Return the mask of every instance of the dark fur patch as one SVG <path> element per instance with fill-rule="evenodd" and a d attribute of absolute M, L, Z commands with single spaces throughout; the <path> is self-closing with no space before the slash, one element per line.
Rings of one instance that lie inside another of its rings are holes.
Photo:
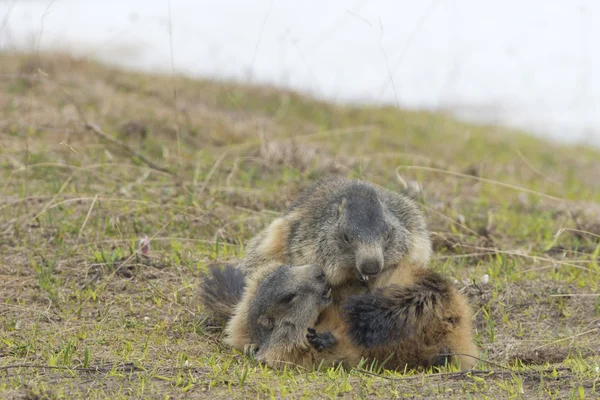
<path fill-rule="evenodd" d="M 202 281 L 202 292 L 201 296 L 205 308 L 210 312 L 212 317 L 218 322 L 224 323 L 232 316 L 234 307 L 238 304 L 242 297 L 245 286 L 245 277 L 242 271 L 231 264 L 227 264 L 221 265 L 217 264 L 209 265 L 209 272 Z"/>
<path fill-rule="evenodd" d="M 362 240 L 370 240 L 382 238 L 389 228 L 385 222 L 383 209 L 377 196 L 377 192 L 369 186 L 362 184 L 353 184 L 348 187 L 344 197 L 346 199 L 342 213 L 347 215 L 347 223 L 345 230 L 350 237 Z"/>
<path fill-rule="evenodd" d="M 449 292 L 449 282 L 442 276 L 434 272 L 430 271 L 426 271 L 426 273 L 420 277 L 418 284 L 428 290 L 436 292 L 447 295 Z"/>
<path fill-rule="evenodd" d="M 376 289 L 368 293 L 349 297 L 342 307 L 344 312 L 344 318 L 348 328 L 348 335 L 355 344 L 369 348 L 377 346 L 388 345 L 393 342 L 412 337 L 415 333 L 420 333 L 434 316 L 436 308 L 444 305 L 449 298 L 449 287 L 444 279 L 432 273 L 424 276 L 417 284 L 407 287 L 403 287 L 396 285 Z"/>
<path fill-rule="evenodd" d="M 361 346 L 370 347 L 386 344 L 393 340 L 393 333 L 399 329 L 404 329 L 406 322 L 401 315 L 394 315 L 394 311 L 406 314 L 406 311 L 400 311 L 405 307 L 402 305 L 396 305 L 393 300 L 383 295 L 379 289 L 377 291 L 359 295 L 351 296 L 343 303 L 344 318 L 348 328 L 348 334 L 351 340 L 356 344 Z"/>

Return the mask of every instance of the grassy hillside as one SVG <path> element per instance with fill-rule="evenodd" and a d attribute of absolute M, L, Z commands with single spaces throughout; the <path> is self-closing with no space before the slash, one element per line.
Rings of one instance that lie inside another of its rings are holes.
<path fill-rule="evenodd" d="M 513 130 L 462 123 L 444 115 L 384 108 L 333 105 L 280 89 L 128 72 L 63 55 L 0 55 L 0 398 L 140 397 L 147 398 L 211 397 L 376 398 L 421 396 L 447 398 L 594 398 L 599 395 L 600 301 L 598 294 L 600 238 L 600 151 L 552 144 Z M 333 172 L 366 179 L 416 196 L 426 210 L 436 249 L 433 267 L 456 279 L 456 285 L 470 297 L 482 360 L 473 374 L 465 375 L 450 371 L 428 374 L 370 373 L 367 366 L 359 370 L 272 371 L 219 344 L 219 332 L 204 323 L 197 287 L 208 262 L 242 256 L 244 243 L 284 209 L 302 188 L 321 175 Z M 145 235 L 150 239 L 149 258 L 134 252 Z"/>

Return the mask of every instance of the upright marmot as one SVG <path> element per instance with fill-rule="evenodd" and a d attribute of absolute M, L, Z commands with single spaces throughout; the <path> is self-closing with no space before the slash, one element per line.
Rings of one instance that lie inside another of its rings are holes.
<path fill-rule="evenodd" d="M 473 367 L 478 352 L 473 340 L 471 314 L 467 301 L 446 278 L 426 268 L 432 252 L 429 236 L 424 218 L 417 205 L 409 198 L 367 182 L 334 176 L 318 181 L 303 192 L 287 211 L 249 242 L 240 267 L 248 273 L 271 263 L 298 265 L 316 264 L 324 270 L 327 282 L 333 289 L 333 301 L 320 315 L 316 327 L 317 332 L 345 330 L 352 343 L 368 358 L 386 362 L 386 368 L 399 369 L 430 365 L 445 361 L 444 354 L 451 353 L 450 361 L 458 362 L 463 370 Z"/>

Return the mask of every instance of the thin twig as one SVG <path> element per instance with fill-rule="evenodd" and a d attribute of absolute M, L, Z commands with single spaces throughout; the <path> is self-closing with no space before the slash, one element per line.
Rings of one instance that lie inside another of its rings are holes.
<path fill-rule="evenodd" d="M 519 148 L 514 149 L 516 150 L 517 154 L 522 161 L 533 171 L 539 175 L 546 180 L 555 184 L 559 184 L 560 183 L 556 180 L 549 177 L 543 173 L 529 162 L 519 149 Z"/>
<path fill-rule="evenodd" d="M 507 376 L 519 375 L 523 374 L 531 378 L 537 377 L 542 373 L 552 373 L 555 371 L 561 371 L 570 370 L 570 368 L 564 367 L 557 368 L 549 369 L 539 371 L 519 372 L 521 371 L 504 370 L 500 371 L 494 370 L 473 370 L 457 372 L 446 372 L 430 374 L 424 374 L 401 377 L 391 377 L 377 374 L 363 369 L 359 369 L 360 372 L 373 376 L 392 381 L 404 381 L 427 378 L 449 378 L 449 379 L 466 377 L 471 376 L 475 376 L 498 377 L 503 378 Z"/>
<path fill-rule="evenodd" d="M 382 87 L 379 92 L 379 97 L 381 97 L 387 88 L 389 83 L 393 83 L 391 84 L 394 85 L 392 77 L 395 72 L 403 62 L 405 58 L 415 39 L 429 17 L 438 5 L 439 1 L 434 0 L 425 12 L 417 22 L 414 29 L 412 30 L 410 35 L 407 39 L 401 52 L 397 58 L 391 70 L 388 64 L 388 76 Z M 381 43 L 381 37 L 380 40 L 380 48 L 382 48 Z M 396 102 L 398 102 L 398 98 L 396 96 Z M 388 63 L 386 54 L 386 63 Z M 380 23 L 381 26 L 381 20 Z"/>
<path fill-rule="evenodd" d="M 526 188 L 491 179 L 483 178 L 461 173 L 437 168 L 422 166 L 398 166 L 396 170 L 405 169 L 421 170 L 433 172 L 442 173 L 448 175 L 475 180 L 500 186 L 535 195 L 552 200 L 562 202 L 568 202 L 568 200 L 564 199 Z"/>
<path fill-rule="evenodd" d="M 249 80 L 251 83 L 253 76 L 255 63 L 259 48 L 262 38 L 263 33 L 269 17 L 271 13 L 274 1 L 271 0 L 267 11 L 262 22 L 255 45 L 253 55 L 250 66 L 249 76 Z"/>
<path fill-rule="evenodd" d="M 62 185 L 58 192 L 45 204 L 41 212 L 35 215 L 37 216 L 42 214 L 47 211 L 48 207 L 50 207 L 55 201 L 62 193 L 71 181 L 74 175 L 75 174 L 71 174 L 65 181 Z"/>
<path fill-rule="evenodd" d="M 48 365 L 26 364 L 12 364 L 4 366 L 0 366 L 0 370 L 5 370 L 21 368 L 40 369 L 47 369 L 64 370 L 86 372 L 107 372 L 115 369 L 119 371 L 131 371 L 140 370 L 140 368 L 131 363 L 119 365 L 108 367 L 91 367 L 87 368 L 83 367 L 52 366 Z"/>
<path fill-rule="evenodd" d="M 82 233 L 85 227 L 94 207 L 97 200 L 99 196 L 97 193 L 94 197 L 92 202 L 80 229 L 76 240 L 75 247 L 77 247 L 79 243 L 81 236 Z"/>
<path fill-rule="evenodd" d="M 576 232 L 577 233 L 585 234 L 593 236 L 597 238 L 600 238 L 600 235 L 588 231 L 570 228 L 564 228 L 564 227 L 560 229 L 559 230 L 555 236 L 556 240 L 564 231 Z"/>
<path fill-rule="evenodd" d="M 200 190 L 200 193 L 203 193 L 207 186 L 211 178 L 226 156 L 227 156 L 228 152 L 227 151 L 222 153 L 213 165 L 211 169 L 206 176 L 204 181 Z"/>
<path fill-rule="evenodd" d="M 592 333 L 596 332 L 600 329 L 599 328 L 595 328 L 584 332 L 564 338 L 559 339 L 539 346 L 533 349 L 533 351 L 536 351 L 542 348 L 550 346 L 555 344 L 561 342 L 568 340 L 572 340 L 578 337 L 586 335 Z"/>
<path fill-rule="evenodd" d="M 171 78 L 173 86 L 173 108 L 175 124 L 177 140 L 178 155 L 178 159 L 179 167 L 181 167 L 181 144 L 180 137 L 179 116 L 177 108 L 177 89 L 175 77 L 174 54 L 173 45 L 172 22 L 171 1 L 169 0 L 168 5 L 168 26 L 169 40 L 170 54 L 171 74 Z"/>
<path fill-rule="evenodd" d="M 24 363 L 25 364 L 11 364 L 3 366 L 0 366 L 0 371 L 20 368 L 39 369 L 47 369 L 62 370 L 84 372 L 97 372 L 106 373 L 114 370 L 123 372 L 146 371 L 156 370 L 169 371 L 194 370 L 198 370 L 198 368 L 189 366 L 187 367 L 164 367 L 151 365 L 145 366 L 137 366 L 133 363 L 128 363 L 103 367 L 79 367 L 57 366 L 44 365 Z"/>
<path fill-rule="evenodd" d="M 567 367 L 561 367 L 548 369 L 537 371 L 517 371 L 510 368 L 494 362 L 482 359 L 473 355 L 457 353 L 450 353 L 448 354 L 439 354 L 442 356 L 466 356 L 488 364 L 500 369 L 502 371 L 492 370 L 472 370 L 457 372 L 443 372 L 431 374 L 423 374 L 400 377 L 391 377 L 378 374 L 362 369 L 358 369 L 359 372 L 391 381 L 403 381 L 426 378 L 458 378 L 468 376 L 477 376 L 500 377 L 519 375 L 525 375 L 531 378 L 536 378 L 543 373 L 551 373 L 561 371 L 572 370 Z"/>
<path fill-rule="evenodd" d="M 463 244 L 457 244 L 454 246 L 459 247 L 468 248 L 477 250 L 488 251 L 495 251 L 495 253 L 508 255 L 532 259 L 534 261 L 543 261 L 551 263 L 558 265 L 566 266 L 582 270 L 587 272 L 594 273 L 599 273 L 591 268 L 588 268 L 569 262 L 560 261 L 555 259 L 539 256 L 534 255 L 526 254 L 516 251 L 501 250 L 478 246 L 469 245 Z M 545 268 L 551 268 L 554 266 L 548 266 L 550 267 L 545 267 L 521 271 L 521 273 L 529 272 L 540 269 Z"/>
<path fill-rule="evenodd" d="M 126 144 L 107 134 L 98 126 L 88 120 L 85 114 L 79 105 L 71 95 L 67 91 L 60 87 L 59 88 L 61 91 L 75 108 L 78 115 L 84 126 L 84 128 L 91 131 L 105 140 L 120 148 L 125 150 L 130 154 L 136 157 L 152 169 L 166 173 L 172 176 L 176 176 L 176 174 L 167 168 L 159 165 L 150 160 L 142 154 Z"/>
<path fill-rule="evenodd" d="M 132 155 L 138 158 L 147 165 L 151 168 L 159 171 L 167 173 L 171 175 L 175 175 L 175 173 L 171 171 L 167 168 L 159 165 L 148 159 L 144 155 L 122 142 L 105 133 L 102 129 L 95 124 L 87 121 L 83 124 L 86 129 L 91 131 L 105 140 L 125 150 Z"/>

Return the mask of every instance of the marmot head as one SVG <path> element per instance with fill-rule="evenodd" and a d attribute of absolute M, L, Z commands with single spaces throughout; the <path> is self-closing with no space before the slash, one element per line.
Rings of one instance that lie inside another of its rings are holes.
<path fill-rule="evenodd" d="M 334 285 L 340 284 L 346 281 L 356 279 L 364 282 L 377 275 L 389 267 L 396 266 L 412 247 L 411 234 L 407 228 L 407 221 L 402 221 L 395 209 L 391 211 L 388 204 L 381 199 L 377 191 L 369 185 L 358 183 L 354 183 L 339 193 L 328 206 L 327 217 L 328 222 L 322 225 L 319 241 L 319 250 L 324 261 L 324 269 L 328 276 L 328 282 Z"/>
<path fill-rule="evenodd" d="M 292 266 L 282 265 L 264 277 L 258 286 L 256 292 L 249 305 L 248 321 L 251 342 L 256 344 L 260 348 L 297 343 L 304 340 L 308 328 L 314 326 L 320 313 L 327 307 L 331 300 L 331 291 L 326 282 L 326 275 L 318 265 Z"/>

